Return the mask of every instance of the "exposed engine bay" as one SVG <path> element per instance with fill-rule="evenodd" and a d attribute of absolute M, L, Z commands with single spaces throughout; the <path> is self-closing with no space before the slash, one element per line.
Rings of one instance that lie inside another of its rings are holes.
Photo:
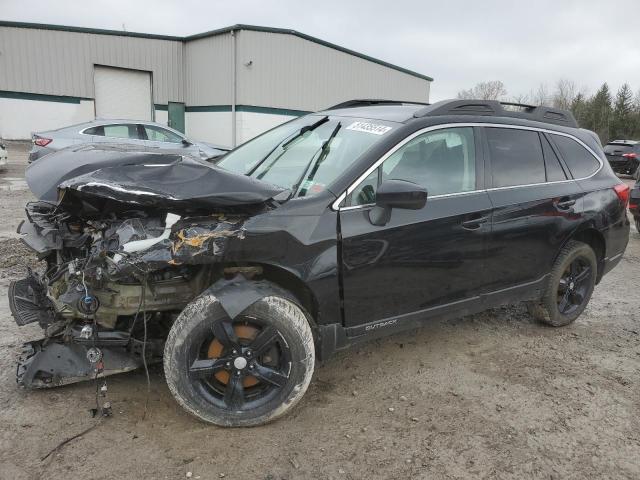
<path fill-rule="evenodd" d="M 18 228 L 24 242 L 37 253 L 44 265 L 43 271 L 29 271 L 27 277 L 10 285 L 10 307 L 17 324 L 24 325 L 37 322 L 44 331 L 44 338 L 25 344 L 17 370 L 17 384 L 30 388 L 46 388 L 131 370 L 161 360 L 164 340 L 171 325 L 184 306 L 218 279 L 235 275 L 244 267 L 222 266 L 230 243 L 243 241 L 245 234 L 244 224 L 250 216 L 275 206 L 271 198 L 281 190 L 244 177 L 226 179 L 225 188 L 217 188 L 215 196 L 188 197 L 206 186 L 211 192 L 211 172 L 217 173 L 216 181 L 225 174 L 210 168 L 181 162 L 173 165 L 153 166 L 138 165 L 100 170 L 74 179 L 61 186 L 59 203 L 33 202 L 26 206 L 27 219 Z M 152 185 L 159 175 L 164 184 L 169 184 L 168 192 L 160 193 Z M 233 190 L 243 192 L 234 201 Z"/>

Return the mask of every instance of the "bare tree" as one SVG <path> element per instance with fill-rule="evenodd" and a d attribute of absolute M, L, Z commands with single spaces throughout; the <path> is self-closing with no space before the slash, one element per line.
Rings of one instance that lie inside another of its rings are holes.
<path fill-rule="evenodd" d="M 510 102 L 523 105 L 528 105 L 530 102 L 529 95 L 525 94 L 520 94 L 513 96 L 510 100 Z"/>
<path fill-rule="evenodd" d="M 492 80 L 494 81 L 479 82 L 472 88 L 468 90 L 463 90 L 458 93 L 457 97 L 460 99 L 469 99 L 492 100 L 499 100 L 503 98 L 507 95 L 507 91 L 503 83 L 498 80 Z"/>
<path fill-rule="evenodd" d="M 548 91 L 547 85 L 544 83 L 540 83 L 538 87 L 530 92 L 529 96 L 533 105 L 544 106 L 551 106 L 551 98 Z"/>
<path fill-rule="evenodd" d="M 556 83 L 556 88 L 552 96 L 552 103 L 553 107 L 567 110 L 570 109 L 576 96 L 579 92 L 575 82 L 567 79 L 561 79 Z"/>

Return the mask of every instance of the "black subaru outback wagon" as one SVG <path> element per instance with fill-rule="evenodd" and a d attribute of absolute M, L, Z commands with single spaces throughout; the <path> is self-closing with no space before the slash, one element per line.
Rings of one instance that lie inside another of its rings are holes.
<path fill-rule="evenodd" d="M 381 101 L 354 101 L 283 124 L 228 153 L 214 166 L 168 154 L 164 166 L 150 153 L 140 153 L 131 165 L 100 169 L 62 183 L 57 204 L 36 201 L 27 206 L 27 219 L 18 230 L 46 264 L 46 268 L 10 285 L 10 304 L 17 323 L 39 322 L 46 338 L 26 344 L 18 366 L 18 384 L 31 388 L 50 387 L 125 371 L 163 360 L 168 386 L 181 406 L 202 420 L 224 426 L 259 425 L 283 414 L 305 394 L 316 362 L 351 344 L 417 326 L 432 317 L 462 316 L 506 303 L 526 301 L 533 316 L 552 326 L 568 325 L 583 312 L 598 281 L 620 261 L 628 241 L 630 225 L 625 213 L 629 190 L 612 172 L 596 135 L 578 128 L 570 112 L 485 101 L 447 101 L 429 105 Z M 84 148 L 82 155 L 109 154 Z"/>

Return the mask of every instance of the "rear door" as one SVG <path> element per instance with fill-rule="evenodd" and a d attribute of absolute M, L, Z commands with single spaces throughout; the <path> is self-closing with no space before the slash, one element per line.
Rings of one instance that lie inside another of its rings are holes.
<path fill-rule="evenodd" d="M 393 153 L 352 192 L 339 216 L 342 239 L 342 269 L 345 321 L 355 335 L 383 325 L 393 325 L 401 321 L 433 315 L 449 309 L 462 309 L 479 300 L 477 294 L 484 282 L 484 265 L 491 208 L 487 192 L 482 189 L 483 173 L 482 153 L 472 127 L 457 127 L 427 131 L 406 142 Z M 383 179 L 407 180 L 426 187 L 428 195 L 426 206 L 420 210 L 393 209 L 388 224 L 381 226 L 372 225 L 368 213 L 374 208 L 376 189 Z"/>
<path fill-rule="evenodd" d="M 522 295 L 517 289 L 522 288 L 533 294 L 536 287 L 542 284 L 567 236 L 574 230 L 580 221 L 582 190 L 571 178 L 567 168 L 559 159 L 557 151 L 545 133 L 531 129 L 483 127 L 487 155 L 487 174 L 489 187 L 489 196 L 493 205 L 492 228 L 486 264 L 487 284 L 487 293 Z"/>

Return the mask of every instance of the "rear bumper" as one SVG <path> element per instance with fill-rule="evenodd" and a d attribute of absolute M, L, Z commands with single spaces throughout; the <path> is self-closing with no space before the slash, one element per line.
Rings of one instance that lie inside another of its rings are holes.
<path fill-rule="evenodd" d="M 29 153 L 28 160 L 29 164 L 41 158 L 50 153 L 54 152 L 55 150 L 50 148 L 44 147 L 39 147 L 34 145 Z"/>
<path fill-rule="evenodd" d="M 598 274 L 598 281 L 618 264 L 622 258 L 628 244 L 631 226 L 625 211 L 623 220 L 603 232 L 602 232 L 605 238 L 606 250 L 606 255 L 603 261 L 603 267 L 602 274 Z"/>
<path fill-rule="evenodd" d="M 602 275 L 603 276 L 610 272 L 621 260 L 623 256 L 624 252 L 621 252 L 615 256 L 604 260 L 604 267 Z"/>

